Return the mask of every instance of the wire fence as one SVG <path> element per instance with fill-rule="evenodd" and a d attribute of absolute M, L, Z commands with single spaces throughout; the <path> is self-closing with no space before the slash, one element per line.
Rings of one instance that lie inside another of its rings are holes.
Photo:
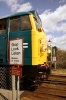
<path fill-rule="evenodd" d="M 0 66 L 0 88 L 3 89 L 11 90 L 12 88 L 12 80 L 10 72 L 10 67 L 8 66 Z"/>

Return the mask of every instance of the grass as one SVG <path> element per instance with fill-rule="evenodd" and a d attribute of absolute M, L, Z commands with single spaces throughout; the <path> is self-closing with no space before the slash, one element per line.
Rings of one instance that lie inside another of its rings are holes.
<path fill-rule="evenodd" d="M 66 75 L 66 69 L 58 69 L 54 70 L 56 69 L 51 69 L 51 73 L 54 74 L 61 74 Z"/>

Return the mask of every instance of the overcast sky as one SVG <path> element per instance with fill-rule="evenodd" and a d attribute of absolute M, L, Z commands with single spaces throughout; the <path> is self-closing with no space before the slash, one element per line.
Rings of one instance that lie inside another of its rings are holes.
<path fill-rule="evenodd" d="M 47 40 L 51 39 L 52 41 L 52 45 L 55 45 L 63 49 L 66 49 L 66 0 L 0 0 L 0 17 L 4 16 L 18 12 L 24 11 L 35 10 L 37 11 L 42 21 L 43 28 L 45 31 L 47 35 Z"/>

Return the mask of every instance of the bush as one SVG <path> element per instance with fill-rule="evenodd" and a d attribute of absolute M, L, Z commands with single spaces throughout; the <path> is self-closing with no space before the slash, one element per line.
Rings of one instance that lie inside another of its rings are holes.
<path fill-rule="evenodd" d="M 57 68 L 66 68 L 66 51 L 58 49 L 56 53 L 57 61 L 56 60 L 57 66 Z"/>

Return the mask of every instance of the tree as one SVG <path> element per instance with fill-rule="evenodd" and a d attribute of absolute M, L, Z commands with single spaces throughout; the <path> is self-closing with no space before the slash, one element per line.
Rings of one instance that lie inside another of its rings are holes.
<path fill-rule="evenodd" d="M 52 47 L 52 51 L 51 50 L 51 46 L 48 46 L 48 50 L 50 50 L 52 52 L 48 53 L 48 61 L 51 61 L 51 53 L 52 53 L 52 57 L 55 56 L 56 56 L 56 51 L 57 53 L 58 48 L 55 46 Z M 55 50 L 55 55 L 54 53 Z"/>
<path fill-rule="evenodd" d="M 57 67 L 60 68 L 66 68 L 66 51 L 64 50 L 59 49 L 56 51 L 57 63 Z"/>

